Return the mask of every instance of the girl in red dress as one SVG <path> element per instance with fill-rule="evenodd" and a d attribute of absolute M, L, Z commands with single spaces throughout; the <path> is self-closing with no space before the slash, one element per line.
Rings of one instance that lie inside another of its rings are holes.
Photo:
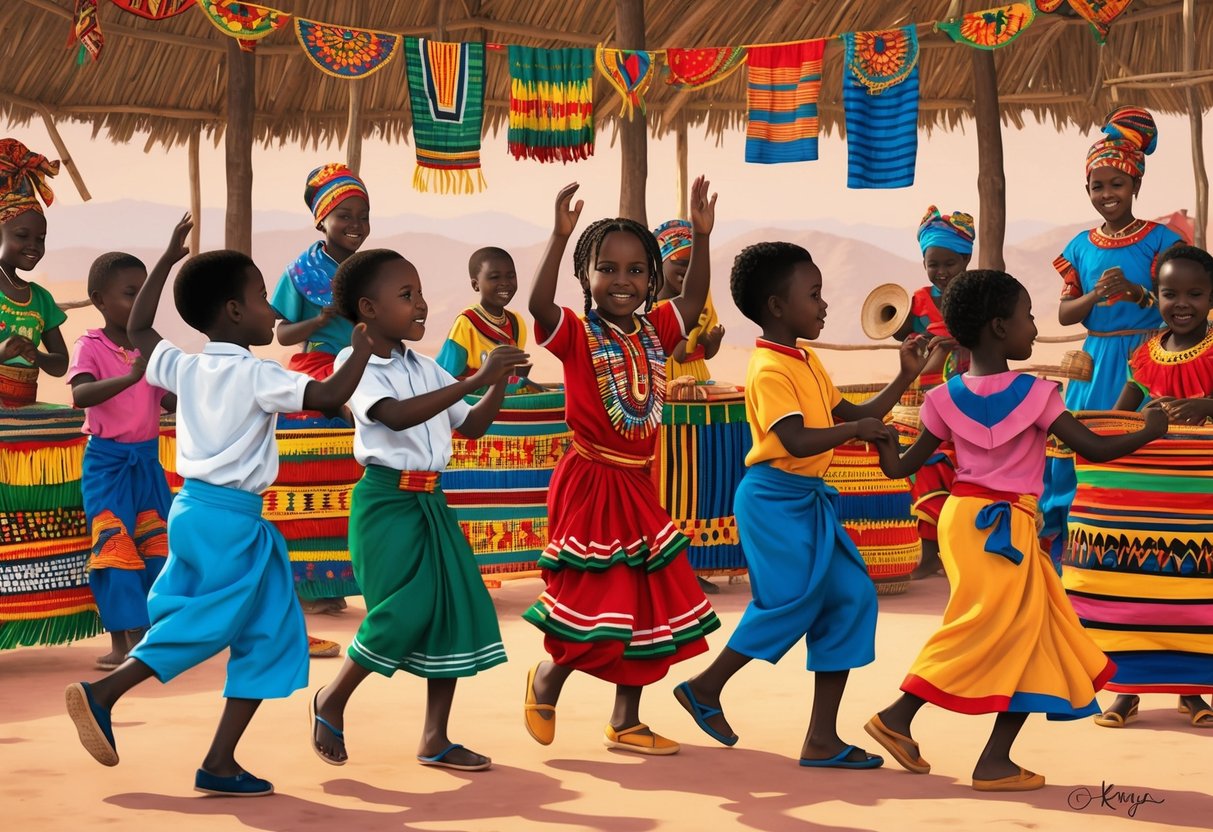
<path fill-rule="evenodd" d="M 580 236 L 574 254 L 575 272 L 585 295 L 585 317 L 555 303 L 557 276 L 564 251 L 584 204 L 571 205 L 578 184 L 567 185 L 557 196 L 555 226 L 528 303 L 536 324 L 536 339 L 563 362 L 566 390 L 566 420 L 573 433 L 573 443 L 554 471 L 548 495 L 550 541 L 539 561 L 547 588 L 523 616 L 543 631 L 551 661 L 539 662 L 528 674 L 524 710 L 526 730 L 541 744 L 551 744 L 555 731 L 555 706 L 565 680 L 577 669 L 617 685 L 614 709 L 605 730 L 607 746 L 647 754 L 674 754 L 680 745 L 651 731 L 638 717 L 642 687 L 664 678 L 671 665 L 706 651 L 705 635 L 720 626 L 683 553 L 689 542 L 662 508 L 647 469 L 653 452 L 664 400 L 666 357 L 698 319 L 708 293 L 710 273 L 709 235 L 714 224 L 716 195 L 708 197 L 709 183 L 700 176 L 692 188 L 693 249 L 682 293 L 657 309 L 652 308 L 662 277 L 659 244 L 646 227 L 628 219 L 601 219 Z"/>

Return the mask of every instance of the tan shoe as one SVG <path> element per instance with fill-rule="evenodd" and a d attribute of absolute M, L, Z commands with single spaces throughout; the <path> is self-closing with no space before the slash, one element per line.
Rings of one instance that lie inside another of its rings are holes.
<path fill-rule="evenodd" d="M 534 691 L 534 680 L 541 663 L 540 661 L 528 671 L 524 701 L 524 725 L 530 736 L 542 745 L 550 745 L 554 739 L 556 727 L 556 711 L 553 705 L 537 703 Z M 551 714 L 547 719 L 541 714 Z"/>
<path fill-rule="evenodd" d="M 678 753 L 680 749 L 680 744 L 654 733 L 646 734 L 637 732 L 649 730 L 647 725 L 642 723 L 629 728 L 618 731 L 608 724 L 605 729 L 607 747 L 648 755 L 664 756 Z"/>

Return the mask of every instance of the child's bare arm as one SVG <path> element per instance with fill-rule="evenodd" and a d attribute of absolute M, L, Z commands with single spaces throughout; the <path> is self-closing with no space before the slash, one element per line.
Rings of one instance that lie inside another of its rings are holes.
<path fill-rule="evenodd" d="M 884 426 L 879 420 L 867 418 L 852 422 L 846 422 L 827 428 L 808 428 L 803 423 L 803 417 L 799 414 L 790 414 L 774 424 L 771 429 L 777 436 L 784 448 L 790 455 L 800 458 L 813 456 L 824 453 L 852 439 L 859 439 L 865 441 L 875 441 L 884 431 Z"/>
<path fill-rule="evenodd" d="M 372 351 L 372 343 L 365 324 L 360 324 L 355 327 L 351 337 L 352 355 L 331 376 L 323 381 L 312 381 L 305 387 L 303 409 L 319 410 L 327 414 L 336 414 L 356 391 Z"/>
<path fill-rule="evenodd" d="M 692 244 L 691 257 L 680 294 L 671 300 L 682 320 L 692 327 L 700 315 L 708 298 L 710 279 L 710 234 L 714 226 L 717 195 L 713 193 L 708 197 L 710 184 L 704 176 L 698 176 L 693 184 L 690 199 L 692 226 Z"/>
<path fill-rule="evenodd" d="M 875 441 L 882 471 L 889 479 L 899 479 L 909 476 L 919 470 L 922 466 L 936 451 L 942 441 L 924 428 L 914 444 L 903 454 L 899 455 L 899 437 L 895 429 L 889 426 L 884 429 L 884 435 Z"/>
<path fill-rule="evenodd" d="M 160 406 L 162 411 L 169 413 L 175 413 L 177 409 L 178 397 L 174 394 L 170 393 L 166 393 L 161 400 Z"/>
<path fill-rule="evenodd" d="M 146 368 L 146 359 L 139 355 L 134 361 L 129 371 L 125 374 L 100 380 L 88 373 L 79 373 L 70 380 L 72 391 L 73 405 L 77 408 L 87 408 L 102 404 L 138 382 L 144 375 Z"/>
<path fill-rule="evenodd" d="M 1114 410 L 1123 411 L 1136 411 L 1140 406 L 1144 398 L 1144 394 L 1141 388 L 1135 383 L 1130 381 L 1126 383 L 1113 408 Z"/>
<path fill-rule="evenodd" d="M 185 241 L 193 225 L 191 215 L 187 212 L 174 228 L 167 248 L 151 272 L 135 299 L 127 323 L 127 333 L 132 343 L 141 354 L 149 359 L 162 338 L 154 328 L 154 322 L 159 303 L 168 274 L 174 264 L 189 254 Z"/>
<path fill-rule="evenodd" d="M 61 377 L 66 374 L 69 364 L 68 350 L 59 327 L 43 331 L 41 338 L 41 342 L 46 351 L 33 350 L 32 363 L 41 370 L 52 376 Z"/>
<path fill-rule="evenodd" d="M 276 330 L 276 339 L 281 346 L 291 346 L 305 342 L 312 335 L 333 318 L 336 314 L 335 307 L 327 305 L 319 315 L 296 322 L 281 320 L 278 324 Z"/>
<path fill-rule="evenodd" d="M 492 384 L 478 403 L 471 408 L 468 414 L 458 429 L 461 434 L 469 438 L 476 439 L 484 435 L 495 419 L 500 410 L 508 383 L 508 376 Z"/>
<path fill-rule="evenodd" d="M 1131 453 L 1151 441 L 1165 435 L 1168 425 L 1167 413 L 1161 404 L 1151 403 L 1142 411 L 1146 422 L 1141 430 L 1114 436 L 1105 436 L 1094 433 L 1081 423 L 1069 412 L 1063 412 L 1050 426 L 1049 431 L 1063 441 L 1080 456 L 1092 462 L 1106 462 Z"/>
<path fill-rule="evenodd" d="M 555 302 L 555 297 L 560 264 L 570 236 L 575 228 L 584 205 L 581 199 L 572 205 L 572 199 L 579 186 L 576 182 L 564 187 L 557 195 L 553 231 L 536 274 L 528 305 L 532 317 L 543 330 L 550 333 L 559 325 L 561 310 Z"/>
<path fill-rule="evenodd" d="M 836 419 L 843 421 L 854 421 L 864 418 L 883 418 L 899 400 L 902 394 L 919 374 L 929 359 L 930 353 L 924 354 L 923 347 L 926 342 L 922 335 L 911 335 L 902 342 L 899 352 L 900 366 L 898 375 L 876 396 L 861 404 L 856 404 L 844 399 L 835 406 L 832 412 Z"/>

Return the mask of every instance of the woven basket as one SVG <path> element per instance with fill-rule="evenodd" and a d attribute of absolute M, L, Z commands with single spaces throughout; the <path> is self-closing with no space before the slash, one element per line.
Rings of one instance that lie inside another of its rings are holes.
<path fill-rule="evenodd" d="M 1060 369 L 1064 375 L 1075 380 L 1088 381 L 1092 378 L 1093 368 L 1093 357 L 1081 350 L 1072 350 L 1066 352 L 1061 360 Z"/>

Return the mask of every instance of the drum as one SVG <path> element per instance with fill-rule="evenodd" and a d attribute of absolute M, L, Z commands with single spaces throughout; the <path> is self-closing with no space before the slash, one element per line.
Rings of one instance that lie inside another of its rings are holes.
<path fill-rule="evenodd" d="M 35 405 L 14 410 L 0 411 L 0 649 L 28 646 L 60 644 L 97 635 L 102 631 L 99 616 L 88 582 L 88 563 L 92 545 L 84 514 L 80 483 L 86 436 L 81 433 L 84 411 L 46 405 Z"/>
<path fill-rule="evenodd" d="M 691 541 L 686 553 L 691 567 L 701 574 L 736 573 L 746 569 L 747 563 L 740 542 L 733 510 L 733 498 L 745 471 L 745 457 L 752 443 L 743 400 L 731 401 L 666 402 L 651 471 L 661 504 Z"/>
<path fill-rule="evenodd" d="M 917 522 L 911 513 L 910 483 L 907 479 L 889 480 L 880 469 L 878 454 L 874 445 L 851 441 L 836 448 L 831 466 L 824 480 L 839 491 L 838 512 L 840 520 L 859 550 L 879 593 L 885 595 L 901 594 L 908 589 L 910 572 L 916 567 L 920 557 L 920 541 L 917 531 Z M 846 399 L 860 404 L 883 389 L 883 385 L 857 385 L 838 388 Z"/>

